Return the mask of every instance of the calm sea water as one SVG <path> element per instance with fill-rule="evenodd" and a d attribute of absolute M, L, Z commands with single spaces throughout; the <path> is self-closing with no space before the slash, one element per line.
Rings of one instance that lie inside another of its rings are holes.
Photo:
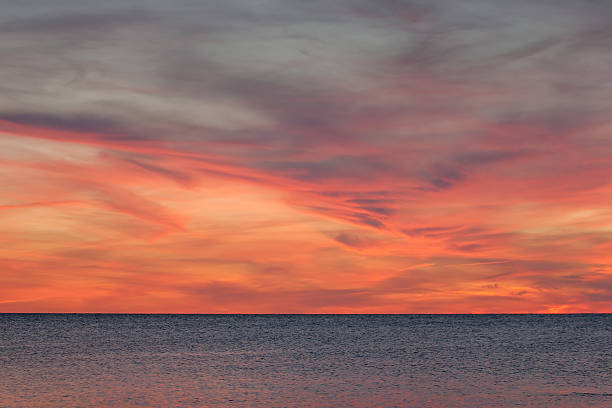
<path fill-rule="evenodd" d="M 612 407 L 612 315 L 258 315 L 144 315 L 0 314 L 0 407 L 517 407 Z"/>

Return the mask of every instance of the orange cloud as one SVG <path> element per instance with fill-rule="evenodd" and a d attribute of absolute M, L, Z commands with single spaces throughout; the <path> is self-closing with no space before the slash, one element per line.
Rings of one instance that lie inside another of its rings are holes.
<path fill-rule="evenodd" d="M 604 312 L 611 310 L 612 175 L 607 48 L 593 37 L 592 27 L 602 13 L 558 7 L 545 25 L 539 16 L 548 6 L 492 10 L 487 24 L 452 4 L 426 9 L 407 7 L 389 15 L 358 7 L 260 10 L 241 11 L 218 4 L 219 13 L 193 13 L 218 16 L 222 21 L 204 21 L 177 10 L 170 13 L 160 2 L 148 17 L 102 18 L 92 3 L 90 20 L 102 27 L 95 34 L 57 5 L 54 16 L 27 9 L 20 23 L 0 23 L 0 58 L 13 62 L 0 70 L 7 98 L 0 106 L 0 311 L 149 312 L 565 312 Z M 505 23 L 509 12 L 540 29 L 536 34 Z"/>

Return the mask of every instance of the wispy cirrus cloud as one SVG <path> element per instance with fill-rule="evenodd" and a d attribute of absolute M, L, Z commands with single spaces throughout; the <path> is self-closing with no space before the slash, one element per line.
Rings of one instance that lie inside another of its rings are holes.
<path fill-rule="evenodd" d="M 608 311 L 612 215 L 610 99 L 610 6 L 604 2 L 493 2 L 488 0 L 272 2 L 86 2 L 71 4 L 51 0 L 34 8 L 22 2 L 0 2 L 0 94 L 0 219 L 1 265 L 12 273 L 4 285 L 2 308 L 104 311 L 121 309 L 122 302 L 133 310 L 212 311 Z M 21 276 L 37 281 L 35 292 L 26 293 Z"/>

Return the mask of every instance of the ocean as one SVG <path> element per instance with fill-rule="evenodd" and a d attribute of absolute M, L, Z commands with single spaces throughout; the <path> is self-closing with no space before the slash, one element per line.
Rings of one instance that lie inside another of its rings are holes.
<path fill-rule="evenodd" d="M 544 315 L 140 315 L 118 314 L 1 314 L 0 319 L 0 407 L 316 407 L 612 407 L 612 314 Z"/>

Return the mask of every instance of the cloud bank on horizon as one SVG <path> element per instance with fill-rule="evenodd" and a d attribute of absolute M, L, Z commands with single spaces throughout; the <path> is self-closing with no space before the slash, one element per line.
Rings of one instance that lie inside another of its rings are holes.
<path fill-rule="evenodd" d="M 612 312 L 612 3 L 605 1 L 394 1 L 390 0 L 286 1 L 72 1 L 18 2 L 1 0 L 0 11 L 0 311 L 193 312 Z"/>

